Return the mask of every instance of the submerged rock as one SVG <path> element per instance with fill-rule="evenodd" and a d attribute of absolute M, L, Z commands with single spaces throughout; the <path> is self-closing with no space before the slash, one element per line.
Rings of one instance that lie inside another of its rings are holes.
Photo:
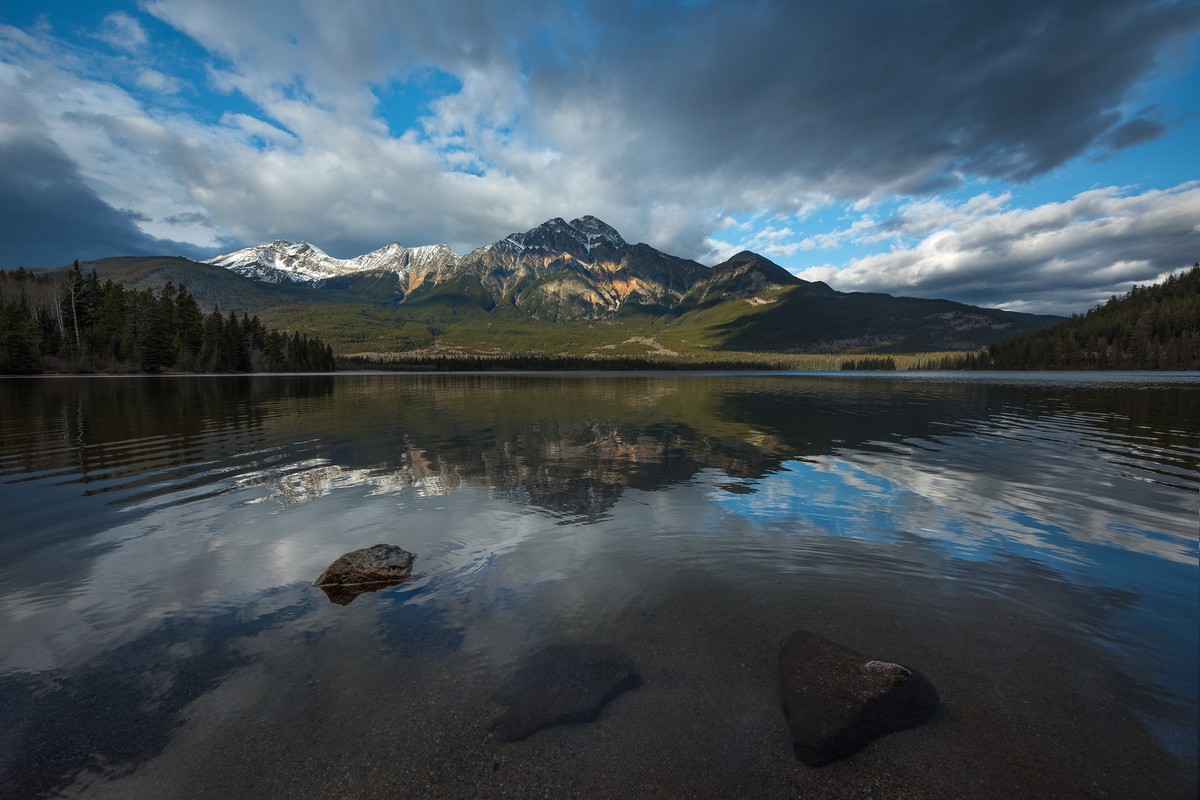
<path fill-rule="evenodd" d="M 505 710 L 492 727 L 498 738 L 510 742 L 519 741 L 548 726 L 589 722 L 597 718 L 605 706 L 620 694 L 641 684 L 641 678 L 634 664 L 625 654 L 613 647 L 601 644 L 550 646 L 540 651 L 513 676 L 496 696 Z"/>
<path fill-rule="evenodd" d="M 780 683 L 784 715 L 791 733 L 796 758 L 810 766 L 819 766 L 853 754 L 875 739 L 896 731 L 921 725 L 932 717 L 940 703 L 937 691 L 924 675 L 901 665 L 875 660 L 807 631 L 797 631 L 783 642 L 780 654 Z"/>
<path fill-rule="evenodd" d="M 385 544 L 379 544 L 347 553 L 335 560 L 315 581 L 315 585 L 322 588 L 331 602 L 345 606 L 362 594 L 397 585 L 411 577 L 415 555 L 397 546 Z"/>

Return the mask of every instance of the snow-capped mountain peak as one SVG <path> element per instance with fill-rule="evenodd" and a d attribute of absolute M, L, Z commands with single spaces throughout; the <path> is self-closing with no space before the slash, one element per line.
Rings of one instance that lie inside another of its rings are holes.
<path fill-rule="evenodd" d="M 207 263 L 226 268 L 248 277 L 272 283 L 319 280 L 337 274 L 340 261 L 330 256 L 318 247 L 305 242 L 294 242 L 283 240 L 276 240 L 270 243 L 247 248 L 208 260 Z"/>
<path fill-rule="evenodd" d="M 604 242 L 618 248 L 626 245 L 627 243 L 616 230 L 601 220 L 591 215 L 586 215 L 571 221 L 570 226 L 587 237 L 589 250 L 598 244 Z"/>
<path fill-rule="evenodd" d="M 595 247 L 605 244 L 621 249 L 627 244 L 617 231 L 596 217 L 588 215 L 568 223 L 561 218 L 554 218 L 524 233 L 514 233 L 494 245 L 516 252 L 534 249 L 539 249 L 549 252 L 566 252 L 578 257 L 589 257 Z"/>
<path fill-rule="evenodd" d="M 428 277 L 439 280 L 463 266 L 472 256 L 460 256 L 444 244 L 410 247 L 394 242 L 371 252 L 349 259 L 337 259 L 310 243 L 278 240 L 208 259 L 206 263 L 226 268 L 250 278 L 273 283 L 316 283 L 331 278 L 369 271 L 389 271 L 399 275 L 405 290 L 425 283 Z M 594 216 L 587 215 L 568 222 L 560 218 L 551 219 L 524 233 L 514 233 L 475 252 L 494 251 L 518 258 L 527 252 L 549 254 L 563 253 L 591 262 L 595 248 L 604 247 L 620 250 L 629 246 L 616 230 Z"/>
<path fill-rule="evenodd" d="M 306 242 L 277 241 L 247 248 L 207 260 L 206 263 L 226 268 L 250 278 L 275 283 L 291 282 L 312 283 L 334 277 L 361 272 L 382 270 L 403 274 L 411 271 L 428 272 L 456 261 L 458 257 L 449 247 L 443 244 L 407 248 L 397 241 L 376 250 L 350 259 L 340 259 L 330 256 L 319 248 Z"/>

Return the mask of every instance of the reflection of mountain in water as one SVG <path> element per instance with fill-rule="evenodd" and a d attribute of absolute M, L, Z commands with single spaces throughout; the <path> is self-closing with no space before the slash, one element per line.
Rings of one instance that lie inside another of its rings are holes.
<path fill-rule="evenodd" d="M 348 467 L 322 460 L 310 461 L 304 468 L 281 475 L 272 470 L 255 471 L 239 479 L 241 487 L 268 485 L 272 492 L 253 502 L 276 500 L 289 507 L 352 486 L 369 487 L 369 494 L 399 494 L 408 490 L 419 496 L 445 495 L 464 485 L 479 485 L 499 497 L 573 518 L 596 519 L 615 504 L 625 488 L 653 491 L 686 481 L 703 468 L 717 467 L 733 475 L 762 475 L 772 467 L 761 450 L 742 440 L 713 441 L 686 424 L 656 424 L 644 428 L 593 421 L 584 423 L 552 422 L 511 440 L 456 448 L 453 455 L 446 454 L 436 441 L 427 449 L 407 440 L 399 449 L 399 457 L 364 468 Z"/>
<path fill-rule="evenodd" d="M 85 485 L 84 493 L 112 493 L 114 502 L 168 503 L 240 487 L 267 487 L 270 493 L 259 498 L 293 505 L 343 488 L 360 487 L 377 494 L 444 494 L 469 484 L 524 504 L 573 518 L 596 519 L 613 506 L 627 488 L 652 491 L 676 485 L 709 468 L 750 480 L 776 471 L 784 461 L 824 455 L 843 449 L 886 449 L 900 442 L 956 435 L 984 420 L 1000 420 L 1016 405 L 1024 417 L 1082 412 L 1098 431 L 1128 436 L 1159 419 L 1194 419 L 1197 401 L 1187 387 L 1153 392 L 1109 392 L 1098 388 L 801 376 L 530 376 L 345 375 L 333 377 L 183 378 L 22 382 L 0 396 L 1 474 L 11 481 L 30 473 Z M 1163 463 L 1168 472 L 1190 466 Z"/>

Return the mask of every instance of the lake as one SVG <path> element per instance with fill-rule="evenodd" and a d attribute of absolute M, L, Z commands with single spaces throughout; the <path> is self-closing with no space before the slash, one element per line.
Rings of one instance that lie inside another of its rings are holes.
<path fill-rule="evenodd" d="M 0 384 L 0 797 L 178 797 L 1194 797 L 1196 782 L 1200 480 L 1200 376 L 1135 374 L 668 374 L 664 373 L 13 378 Z M 930 723 L 880 738 L 852 757 L 815 769 L 796 761 L 779 703 L 779 643 L 802 628 L 868 655 L 918 669 L 937 686 L 942 707 Z M 516 742 L 496 736 L 495 721 L 526 701 L 505 692 L 547 648 L 603 646 L 634 663 L 641 684 L 611 698 L 592 722 L 544 727 Z M 312 583 L 341 554 L 382 542 L 417 554 L 411 579 L 338 604 Z"/>

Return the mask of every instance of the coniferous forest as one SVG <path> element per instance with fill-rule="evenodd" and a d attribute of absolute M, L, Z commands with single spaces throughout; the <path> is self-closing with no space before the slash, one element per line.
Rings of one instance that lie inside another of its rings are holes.
<path fill-rule="evenodd" d="M 206 315 L 185 286 L 168 283 L 160 289 L 128 289 L 110 280 L 101 283 L 95 271 L 85 276 L 77 261 L 63 276 L 22 270 L 0 271 L 0 373 L 181 371 L 193 372 L 333 371 L 333 350 L 316 336 L 267 330 L 256 316 L 223 314 L 216 307 Z"/>
<path fill-rule="evenodd" d="M 1010 370 L 1132 369 L 1137 370 L 1200 370 L 1200 263 L 1190 269 L 1152 286 L 1136 286 L 1126 295 L 1112 298 L 1082 315 L 1077 315 L 1055 325 L 989 347 L 979 354 L 967 357 L 966 368 Z"/>

